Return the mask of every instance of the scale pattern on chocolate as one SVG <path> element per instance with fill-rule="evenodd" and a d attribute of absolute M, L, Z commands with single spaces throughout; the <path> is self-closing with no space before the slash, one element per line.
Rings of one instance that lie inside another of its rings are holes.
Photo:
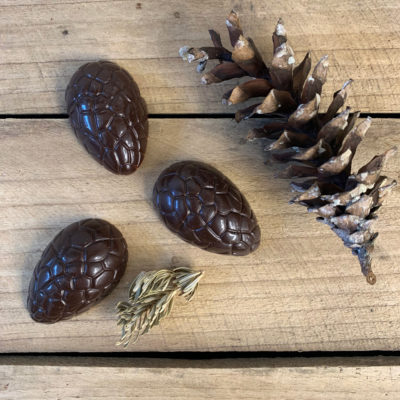
<path fill-rule="evenodd" d="M 116 227 L 106 221 L 99 219 L 87 219 L 72 224 L 64 229 L 52 240 L 44 251 L 41 258 L 36 266 L 30 283 L 28 297 L 28 309 L 33 319 L 38 322 L 53 323 L 63 319 L 67 319 L 86 310 L 111 292 L 121 278 L 125 270 L 128 256 L 127 245 L 122 235 Z"/>
<path fill-rule="evenodd" d="M 238 189 L 230 180 L 217 170 L 203 163 L 191 161 L 186 161 L 173 164 L 162 172 L 154 186 L 153 195 L 153 201 L 167 227 L 186 241 L 209 251 L 221 254 L 246 255 L 255 250 L 260 242 L 260 230 L 254 214 L 247 201 Z"/>
<path fill-rule="evenodd" d="M 128 72 L 113 62 L 103 61 L 86 63 L 73 76 L 66 90 L 66 100 L 71 123 L 76 135 L 89 153 L 101 164 L 114 173 L 123 174 L 129 174 L 135 171 L 141 164 L 146 149 L 148 132 L 148 118 L 146 106 L 137 85 Z"/>

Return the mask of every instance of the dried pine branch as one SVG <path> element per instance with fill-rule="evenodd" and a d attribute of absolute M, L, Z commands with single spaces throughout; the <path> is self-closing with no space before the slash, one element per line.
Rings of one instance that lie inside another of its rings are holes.
<path fill-rule="evenodd" d="M 359 112 L 351 112 L 350 107 L 343 109 L 352 83 L 351 78 L 336 92 L 326 113 L 319 112 L 322 90 L 327 78 L 328 56 L 322 57 L 312 71 L 310 53 L 296 66 L 295 55 L 287 40 L 287 36 L 283 21 L 279 19 L 272 37 L 273 43 L 273 56 L 268 65 L 264 62 L 252 39 L 245 37 L 237 13 L 232 10 L 226 21 L 233 51 L 226 50 L 215 30 L 210 32 L 214 47 L 194 48 L 186 45 L 180 49 L 180 56 L 189 62 L 199 62 L 198 72 L 204 72 L 208 60 L 219 60 L 218 64 L 201 77 L 202 84 L 213 84 L 234 78 L 249 77 L 247 81 L 233 88 L 223 95 L 222 102 L 229 105 L 240 103 L 252 98 L 258 98 L 254 104 L 237 112 L 235 118 L 239 122 L 256 114 L 265 115 L 266 119 L 262 128 L 255 129 L 248 135 L 248 139 L 267 138 L 273 141 L 265 148 L 275 162 L 288 163 L 288 167 L 277 174 L 281 178 L 293 179 L 292 188 L 298 193 L 291 202 L 306 206 L 309 212 L 315 213 L 318 220 L 327 224 L 358 257 L 362 272 L 370 284 L 374 284 L 376 279 L 371 267 L 371 253 L 377 234 L 372 231 L 372 223 L 387 194 L 396 186 L 396 180 L 389 181 L 381 173 L 388 158 L 395 153 L 396 147 L 375 157 L 357 172 L 352 172 L 352 163 L 357 147 L 364 137 L 371 123 L 370 117 L 356 125 Z"/>
<path fill-rule="evenodd" d="M 120 302 L 116 305 L 119 318 L 118 323 L 122 328 L 121 338 L 117 344 L 126 347 L 130 342 L 135 343 L 141 335 L 145 334 L 154 326 L 158 325 L 162 319 L 168 316 L 172 308 L 174 299 L 177 295 L 182 296 L 189 302 L 194 295 L 203 272 L 199 271 L 195 271 L 188 267 L 179 267 L 171 270 L 165 269 L 156 271 L 142 272 L 138 275 L 132 283 L 129 290 L 129 298 L 128 302 Z"/>

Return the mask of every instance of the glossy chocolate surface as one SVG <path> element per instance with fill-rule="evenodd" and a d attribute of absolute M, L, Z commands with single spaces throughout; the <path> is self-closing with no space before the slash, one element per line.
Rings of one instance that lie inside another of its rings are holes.
<path fill-rule="evenodd" d="M 121 278 L 125 270 L 128 256 L 127 247 L 125 240 L 117 228 L 106 221 L 98 219 L 87 219 L 72 224 L 64 229 L 52 240 L 44 251 L 41 258 L 36 266 L 30 283 L 28 295 L 28 309 L 33 319 L 38 322 L 53 323 L 63 319 L 67 319 L 86 310 L 111 292 Z"/>
<path fill-rule="evenodd" d="M 253 251 L 258 247 L 260 240 L 260 230 L 255 217 L 247 201 L 235 185 L 221 173 L 207 164 L 191 161 L 186 161 L 173 164 L 162 172 L 154 186 L 153 195 L 153 201 L 167 227 L 186 241 L 209 251 L 221 254 L 246 255 Z"/>
<path fill-rule="evenodd" d="M 77 137 L 91 155 L 101 164 L 114 173 L 123 174 L 129 174 L 135 171 L 141 164 L 146 149 L 148 132 L 148 120 L 146 105 L 140 94 L 139 88 L 128 72 L 114 63 L 106 61 L 99 61 L 85 64 L 78 69 L 71 79 L 65 94 L 70 121 Z"/>

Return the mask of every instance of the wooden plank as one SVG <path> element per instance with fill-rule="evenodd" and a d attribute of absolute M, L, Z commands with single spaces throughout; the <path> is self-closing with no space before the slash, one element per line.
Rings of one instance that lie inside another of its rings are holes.
<path fill-rule="evenodd" d="M 400 3 L 395 0 L 366 0 L 360 3 L 349 0 L 319 0 L 266 2 L 261 0 L 223 1 L 206 0 L 200 1 L 173 0 L 166 2 L 156 0 L 106 1 L 0 0 L 0 17 L 1 56 L 0 65 L 0 114 L 41 113 L 65 113 L 64 91 L 68 81 L 78 66 L 87 61 L 99 59 L 112 59 L 128 69 L 139 83 L 151 113 L 197 113 L 232 112 L 236 108 L 227 108 L 220 103 L 221 94 L 232 87 L 232 82 L 207 88 L 201 85 L 193 66 L 186 65 L 178 56 L 178 49 L 185 44 L 196 46 L 209 45 L 208 29 L 212 28 L 221 32 L 224 42 L 228 45 L 225 23 L 225 16 L 233 6 L 239 11 L 247 34 L 253 37 L 268 63 L 272 49 L 271 35 L 278 17 L 284 18 L 291 43 L 299 61 L 309 49 L 314 62 L 327 53 L 331 64 L 323 108 L 327 103 L 333 92 L 340 88 L 345 80 L 352 77 L 355 81 L 349 104 L 364 112 L 398 112 L 400 108 L 400 39 L 399 31 Z"/>
<path fill-rule="evenodd" d="M 65 400 L 80 398 L 95 400 L 111 398 L 117 400 L 139 398 L 143 400 L 163 399 L 186 400 L 227 399 L 260 400 L 362 400 L 366 399 L 383 400 L 397 400 L 400 395 L 400 365 L 398 357 L 357 359 L 336 358 L 330 359 L 285 359 L 193 360 L 86 358 L 75 359 L 68 357 L 24 357 L 16 359 L 5 358 L 0 361 L 0 399 Z"/>
<path fill-rule="evenodd" d="M 291 196 L 286 181 L 273 179 L 274 171 L 263 164 L 265 156 L 261 142 L 243 144 L 242 140 L 250 126 L 260 125 L 260 121 L 253 120 L 248 124 L 238 124 L 228 119 L 173 119 L 151 120 L 148 152 L 142 167 L 133 176 L 115 176 L 96 163 L 77 142 L 67 120 L 6 120 L 0 122 L 0 352 L 116 351 L 121 349 L 114 346 L 119 334 L 114 311 L 115 304 L 126 297 L 129 284 L 139 271 L 169 267 L 174 256 L 178 262 L 206 271 L 197 296 L 189 306 L 178 301 L 171 317 L 129 349 L 136 351 L 251 351 L 360 350 L 400 350 L 400 272 L 398 266 L 400 230 L 400 192 L 395 190 L 382 209 L 375 228 L 380 232 L 374 255 L 374 269 L 379 281 L 372 287 L 365 282 L 356 259 L 327 226 L 319 223 L 301 207 L 287 204 Z M 34 267 L 47 243 L 67 224 L 85 217 L 101 217 L 117 225 L 126 237 L 130 253 L 128 268 L 121 282 L 112 294 L 96 307 L 74 319 L 52 325 L 34 323 L 25 308 L 28 284 Z M 192 158 L 209 162 L 231 178 L 248 198 L 263 230 L 260 249 L 246 257 L 218 256 L 183 243 L 162 225 L 151 205 L 152 186 L 161 170 L 174 161 Z M 375 120 L 355 159 L 355 168 L 399 141 L 400 120 Z M 400 162 L 398 157 L 389 163 L 386 174 L 398 179 Z"/>

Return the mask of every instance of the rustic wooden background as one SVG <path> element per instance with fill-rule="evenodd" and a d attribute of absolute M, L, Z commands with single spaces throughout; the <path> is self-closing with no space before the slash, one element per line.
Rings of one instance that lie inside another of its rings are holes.
<path fill-rule="evenodd" d="M 382 208 L 376 228 L 380 233 L 374 254 L 374 270 L 378 279 L 375 286 L 368 285 L 360 273 L 357 261 L 327 226 L 318 223 L 301 207 L 288 205 L 290 194 L 287 182 L 273 179 L 274 169 L 264 165 L 265 155 L 260 142 L 244 143 L 248 129 L 261 124 L 259 120 L 238 124 L 220 114 L 236 111 L 220 104 L 221 94 L 232 86 L 232 82 L 205 88 L 199 84 L 199 75 L 178 57 L 178 48 L 185 44 L 200 46 L 209 43 L 207 29 L 216 28 L 228 44 L 224 19 L 232 7 L 239 11 L 245 32 L 253 38 L 267 61 L 272 50 L 271 34 L 277 19 L 282 16 L 298 60 L 310 49 L 314 61 L 328 53 L 330 62 L 325 102 L 349 78 L 355 79 L 348 104 L 373 118 L 373 124 L 355 159 L 356 167 L 389 147 L 400 144 L 400 4 L 395 0 L 345 0 L 219 1 L 156 0 L 122 1 L 0 0 L 0 259 L 0 363 L 0 399 L 140 398 L 297 399 L 398 399 L 400 390 L 400 360 L 395 357 L 335 357 L 299 359 L 297 351 L 400 351 L 399 190 L 395 191 Z M 126 237 L 131 255 L 126 275 L 113 293 L 98 306 L 71 320 L 48 326 L 32 322 L 25 307 L 28 283 L 35 265 L 47 243 L 68 223 L 90 216 L 104 218 L 118 226 Z M 261 249 L 246 258 L 219 257 L 182 243 L 160 223 L 150 204 L 152 185 L 161 170 L 172 162 L 189 158 L 209 162 L 229 176 L 244 192 L 258 217 L 262 230 Z M 75 139 L 65 115 L 64 91 L 71 74 L 85 61 L 108 58 L 124 66 L 138 82 L 151 114 L 149 145 L 144 164 L 132 177 L 113 176 L 91 159 Z M 189 265 L 206 271 L 196 297 L 188 306 L 178 301 L 170 318 L 126 351 L 114 345 L 120 332 L 116 326 L 115 303 L 125 298 L 129 284 L 139 271 L 168 267 L 173 263 Z M 167 351 L 171 358 L 186 358 L 194 351 L 201 358 L 213 358 L 213 352 L 227 352 L 228 360 L 176 360 L 134 358 L 129 352 Z M 254 356 L 286 352 L 284 360 L 232 358 L 235 352 L 255 351 Z M 394 179 L 399 179 L 400 157 L 390 161 L 385 172 Z M 76 351 L 86 356 L 66 357 Z"/>

